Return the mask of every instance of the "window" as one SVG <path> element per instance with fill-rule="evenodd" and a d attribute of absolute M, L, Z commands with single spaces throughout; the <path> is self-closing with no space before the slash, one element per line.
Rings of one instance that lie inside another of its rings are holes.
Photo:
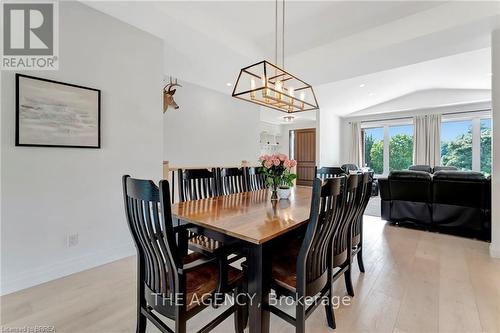
<path fill-rule="evenodd" d="M 409 168 L 413 163 L 413 125 L 400 125 L 396 126 L 390 126 L 389 129 L 390 140 L 389 145 L 389 170 L 404 170 Z"/>
<path fill-rule="evenodd" d="M 487 176 L 491 174 L 491 151 L 492 129 L 492 123 L 491 119 L 481 119 L 480 122 L 480 171 L 486 174 Z"/>
<path fill-rule="evenodd" d="M 363 152 L 364 165 L 369 168 L 373 169 L 375 174 L 383 174 L 384 168 L 384 127 L 378 127 L 376 128 L 367 128 L 363 130 L 364 143 Z"/>
<path fill-rule="evenodd" d="M 441 160 L 439 164 L 445 166 L 453 166 L 461 170 L 470 170 L 483 172 L 487 176 L 491 174 L 492 122 L 489 109 L 465 114 L 461 112 L 445 114 L 441 125 Z M 398 118 L 378 121 L 370 120 L 362 124 L 363 160 L 363 165 L 372 169 L 378 175 L 385 175 L 394 170 L 407 170 L 413 163 L 413 152 L 414 126 L 411 118 Z"/>
<path fill-rule="evenodd" d="M 462 120 L 460 121 L 453 121 L 443 122 L 441 128 L 441 164 L 444 166 L 454 166 L 461 170 L 472 170 L 472 143 L 473 139 L 472 130 L 472 120 Z"/>

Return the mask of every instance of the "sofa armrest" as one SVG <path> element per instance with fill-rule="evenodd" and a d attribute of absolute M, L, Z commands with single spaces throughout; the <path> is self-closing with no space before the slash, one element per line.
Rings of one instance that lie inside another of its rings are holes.
<path fill-rule="evenodd" d="M 378 184 L 380 196 L 382 200 L 391 200 L 390 190 L 388 178 L 378 178 Z"/>

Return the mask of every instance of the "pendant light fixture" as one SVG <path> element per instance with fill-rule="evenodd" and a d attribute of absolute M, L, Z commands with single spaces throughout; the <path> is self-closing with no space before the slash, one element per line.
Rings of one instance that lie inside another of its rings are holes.
<path fill-rule="evenodd" d="M 285 0 L 282 0 L 282 58 L 281 69 L 278 65 L 278 0 L 275 0 L 275 64 L 265 60 L 259 62 L 241 69 L 233 90 L 232 96 L 253 103 L 288 113 L 317 110 L 319 106 L 315 95 L 312 86 L 284 70 L 285 48 Z"/>

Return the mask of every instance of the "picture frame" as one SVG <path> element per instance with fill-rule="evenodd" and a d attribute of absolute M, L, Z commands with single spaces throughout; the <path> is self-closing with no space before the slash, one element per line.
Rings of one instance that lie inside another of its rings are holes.
<path fill-rule="evenodd" d="M 101 91 L 98 89 L 37 77 L 16 73 L 16 121 L 15 146 L 74 148 L 90 148 L 97 149 L 101 148 Z"/>

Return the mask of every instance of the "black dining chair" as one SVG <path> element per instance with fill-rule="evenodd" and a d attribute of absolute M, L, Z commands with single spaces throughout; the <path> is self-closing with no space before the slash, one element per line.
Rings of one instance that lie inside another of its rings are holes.
<path fill-rule="evenodd" d="M 353 221 L 352 232 L 352 257 L 356 256 L 360 272 L 364 273 L 365 271 L 362 254 L 363 248 L 363 215 L 365 211 L 369 201 L 371 197 L 373 182 L 373 172 L 363 172 L 362 183 L 360 188 L 361 192 L 360 197 L 360 203 L 359 205 Z"/>
<path fill-rule="evenodd" d="M 266 184 L 265 176 L 259 171 L 260 167 L 249 167 L 245 168 L 246 173 L 247 187 L 247 191 L 254 191 L 264 189 L 267 187 Z"/>
<path fill-rule="evenodd" d="M 343 188 L 344 192 L 344 203 L 341 221 L 337 226 L 334 235 L 331 240 L 331 247 L 333 252 L 331 266 L 332 283 L 344 274 L 346 288 L 349 295 L 354 297 L 354 290 L 351 275 L 352 249 L 352 226 L 358 209 L 360 204 L 361 194 L 359 190 L 362 179 L 362 173 L 348 175 L 345 184 Z"/>
<path fill-rule="evenodd" d="M 245 180 L 242 175 L 237 176 L 238 171 L 234 170 L 226 171 L 222 174 L 220 168 L 213 168 L 212 170 L 204 169 L 188 169 L 179 171 L 179 197 L 180 201 L 197 200 L 210 198 L 224 194 L 224 184 L 221 180 L 223 177 L 239 178 L 240 182 Z M 181 250 L 186 254 L 188 249 L 192 251 L 208 255 L 214 255 L 218 256 L 221 272 L 231 263 L 243 258 L 244 254 L 240 251 L 240 247 L 238 243 L 230 242 L 226 240 L 215 239 L 211 234 L 207 235 L 208 231 L 197 227 L 193 225 L 187 224 L 178 233 L 178 238 L 181 245 Z M 230 190 L 235 190 L 237 187 L 228 186 Z M 222 293 L 223 289 L 216 292 Z M 213 306 L 218 306 L 217 301 Z M 225 183 L 229 184 L 228 178 Z"/>
<path fill-rule="evenodd" d="M 331 328 L 335 328 L 335 322 L 332 298 L 331 281 L 329 259 L 331 240 L 333 234 L 342 218 L 343 204 L 341 188 L 345 177 L 338 177 L 323 181 L 317 178 L 313 181 L 313 189 L 311 202 L 310 215 L 305 235 L 274 255 L 272 259 L 272 271 L 271 288 L 280 296 L 293 297 L 297 301 L 295 307 L 295 318 L 274 306 L 268 306 L 271 312 L 294 326 L 296 331 L 301 333 L 305 332 L 305 321 L 321 302 L 314 302 L 308 306 L 303 301 L 305 297 L 318 297 L 317 301 L 326 296 L 328 301 L 325 307 L 328 324 Z"/>
<path fill-rule="evenodd" d="M 348 163 L 347 164 L 343 164 L 341 167 L 344 171 L 345 173 L 349 173 L 353 171 L 358 171 L 359 169 L 359 168 L 356 164 Z"/>
<path fill-rule="evenodd" d="M 217 290 L 232 290 L 237 293 L 243 281 L 243 272 L 228 265 L 224 273 L 220 271 L 217 256 L 206 257 L 198 253 L 184 254 L 179 251 L 171 215 L 169 184 L 166 180 L 161 180 L 159 188 L 150 180 L 134 179 L 127 175 L 122 177 L 125 209 L 128 225 L 137 250 L 137 321 L 136 332 L 145 333 L 148 320 L 164 333 L 186 333 L 186 322 L 204 309 Z M 199 332 L 209 332 L 229 316 L 235 312 L 235 329 L 238 333 L 243 332 L 244 310 L 241 306 L 233 305 L 203 327 Z M 175 322 L 175 330 L 172 329 L 155 314 L 158 313 Z M 226 282 L 225 286 L 219 285 Z"/>
<path fill-rule="evenodd" d="M 187 201 L 204 199 L 214 197 L 219 195 L 218 172 L 215 168 L 211 170 L 205 169 L 191 169 L 179 170 L 178 174 L 179 180 L 179 200 L 182 202 Z M 184 251 L 190 250 L 207 254 L 217 252 L 222 245 L 220 241 L 211 238 L 201 234 L 198 228 L 194 227 L 188 228 L 185 232 L 179 233 L 180 243 L 186 244 Z"/>
<path fill-rule="evenodd" d="M 213 197 L 218 195 L 217 176 L 217 171 L 214 169 L 210 170 L 206 169 L 186 169 L 184 170 L 179 170 L 178 174 L 179 178 L 179 199 L 181 202 L 186 201 L 203 199 Z"/>
<path fill-rule="evenodd" d="M 220 195 L 226 195 L 239 193 L 247 191 L 247 185 L 245 169 L 243 168 L 220 168 L 219 171 L 219 181 L 220 187 L 219 191 Z"/>
<path fill-rule="evenodd" d="M 321 179 L 332 178 L 345 174 L 345 172 L 342 168 L 338 167 L 320 167 L 322 168 L 315 167 L 315 176 Z"/>

